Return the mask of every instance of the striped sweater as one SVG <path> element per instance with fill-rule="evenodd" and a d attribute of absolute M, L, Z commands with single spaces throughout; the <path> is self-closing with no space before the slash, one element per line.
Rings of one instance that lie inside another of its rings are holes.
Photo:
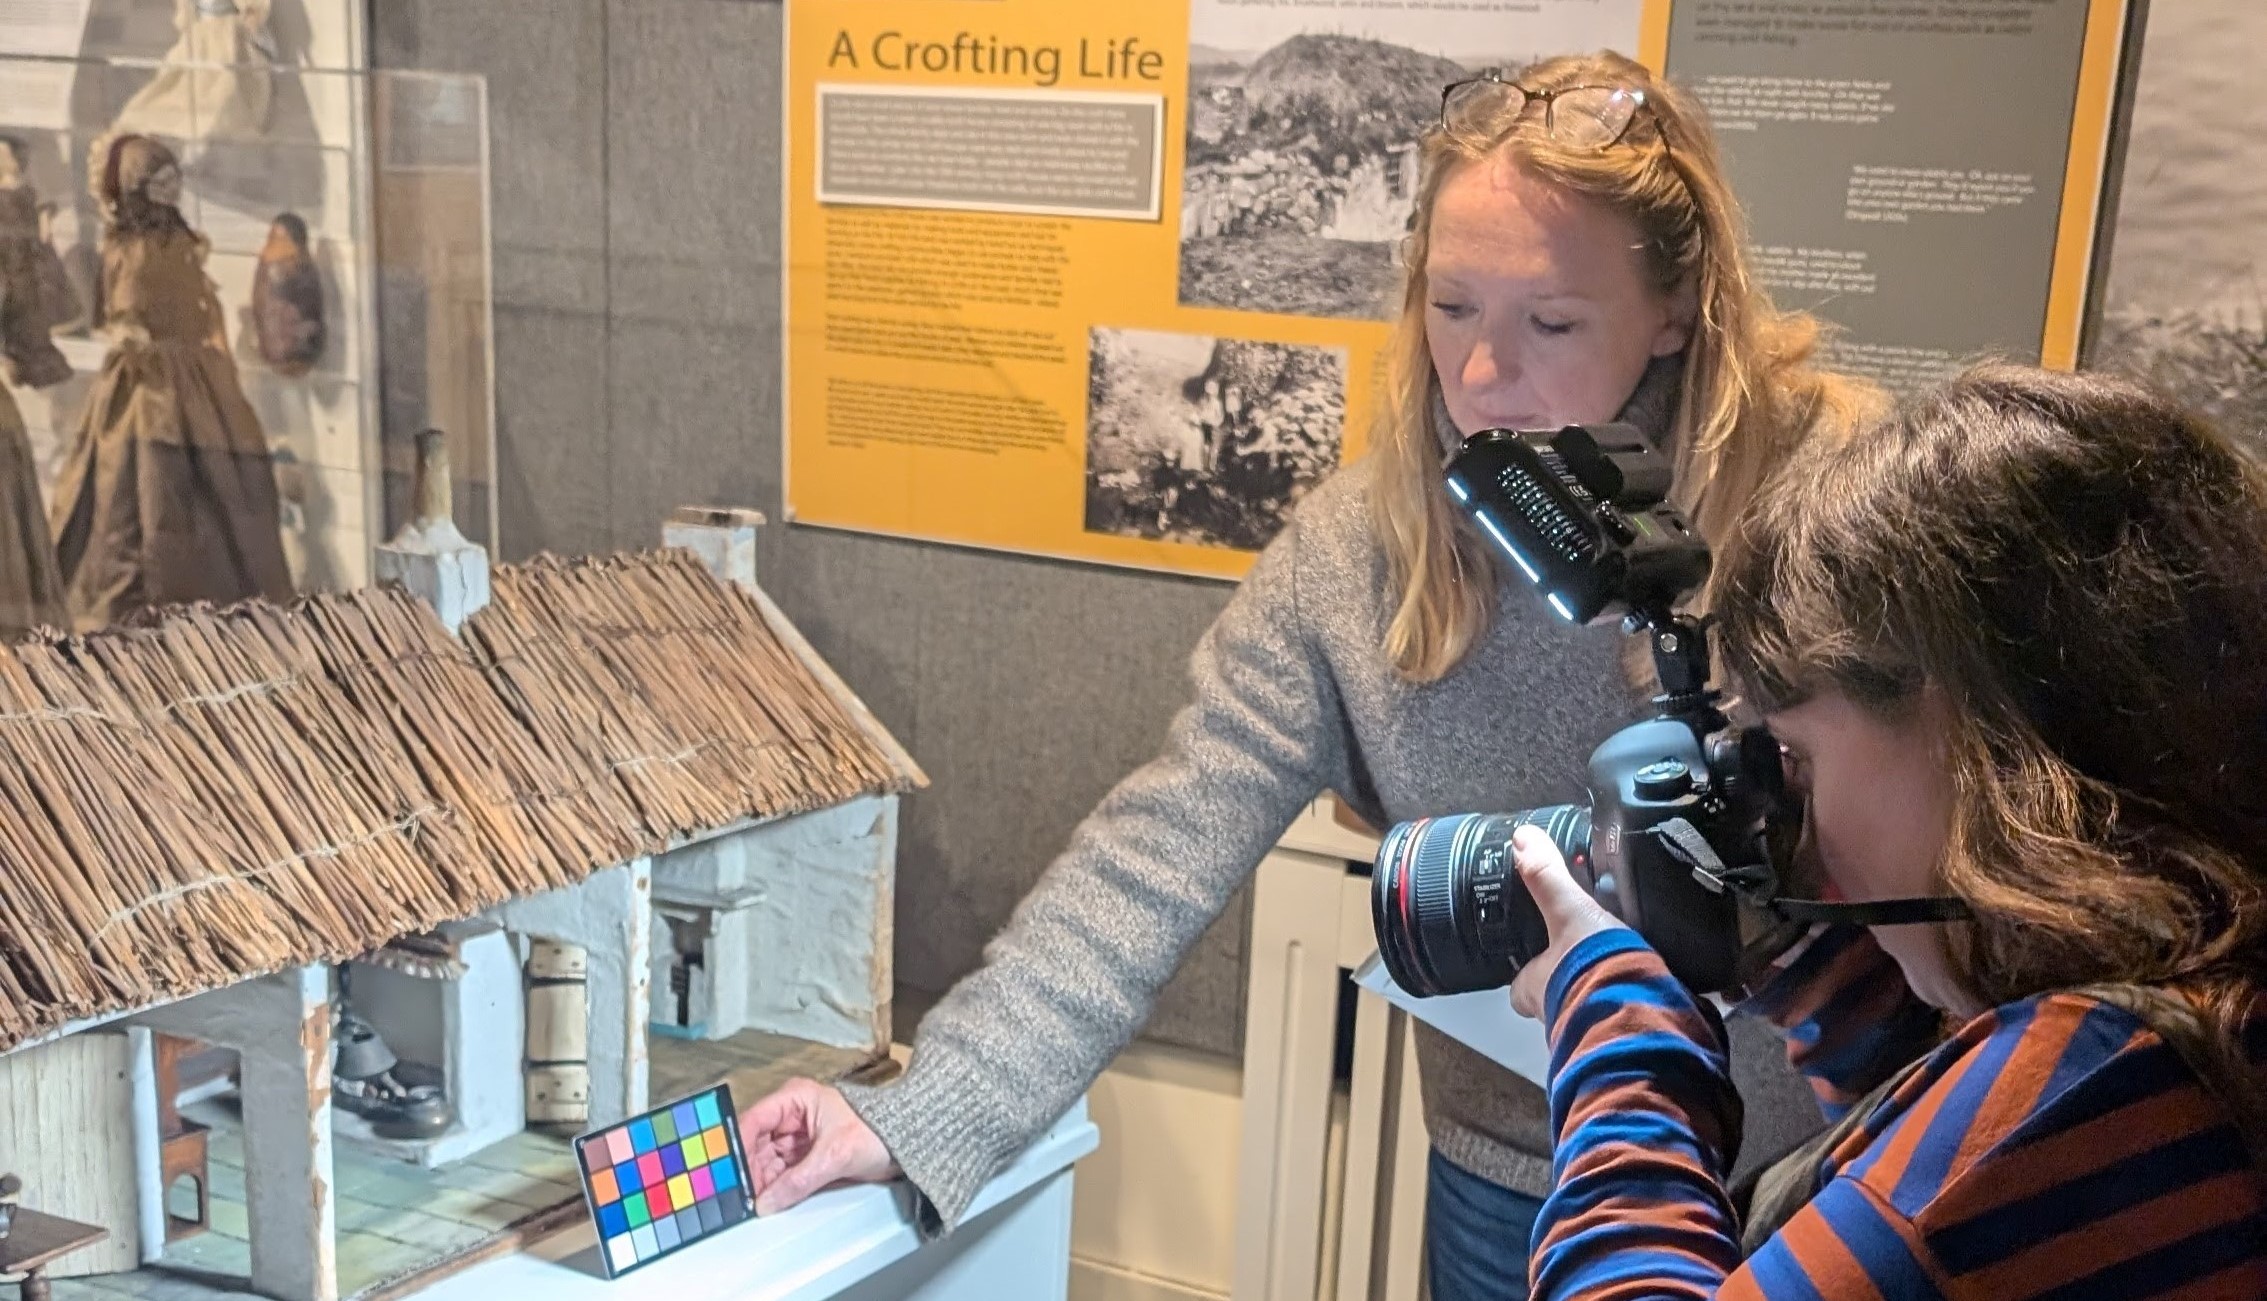
<path fill-rule="evenodd" d="M 1562 962 L 1547 991 L 1556 1184 L 1536 1224 L 1532 1265 L 1535 1298 L 1574 1298 L 2206 1298 L 2267 1297 L 2267 1189 L 2229 1116 L 2172 1048 L 2128 1011 L 2073 993 L 2053 993 L 2004 1005 L 1973 1020 L 1934 1050 L 1825 1161 L 1819 1195 L 1746 1261 L 1724 1179 L 1738 1147 L 1740 1108 L 1729 1078 L 1721 1022 L 1680 984 L 1634 932 L 1620 928 L 1583 941 Z M 1827 931 L 1747 1006 L 1776 1020 L 1828 1108 L 1847 1107 L 1903 1066 L 1931 1020 L 1868 934 Z M 2267 1065 L 2267 1010 L 2252 1021 L 2252 1058 Z"/>

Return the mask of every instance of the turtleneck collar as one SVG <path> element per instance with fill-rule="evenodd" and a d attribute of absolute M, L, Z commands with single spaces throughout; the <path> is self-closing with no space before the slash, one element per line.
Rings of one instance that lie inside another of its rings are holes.
<path fill-rule="evenodd" d="M 1615 421 L 1633 426 L 1660 451 L 1672 451 L 1675 420 L 1679 404 L 1685 358 L 1681 352 L 1652 360 Z M 1433 400 L 1433 421 L 1444 455 L 1453 455 L 1461 446 L 1467 431 L 1461 431 L 1452 419 L 1436 383 Z"/>

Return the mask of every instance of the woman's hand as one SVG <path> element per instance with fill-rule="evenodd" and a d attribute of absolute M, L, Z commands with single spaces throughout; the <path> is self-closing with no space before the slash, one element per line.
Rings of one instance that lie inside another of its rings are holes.
<path fill-rule="evenodd" d="M 1522 1014 L 1540 1020 L 1547 986 L 1567 953 L 1588 937 L 1611 929 L 1626 928 L 1573 879 L 1557 846 L 1540 828 L 1522 825 L 1514 833 L 1515 862 L 1519 875 L 1542 914 L 1551 941 L 1548 948 L 1520 969 L 1510 989 L 1514 1008 Z"/>
<path fill-rule="evenodd" d="M 851 1108 L 838 1090 L 807 1079 L 794 1079 L 744 1110 L 738 1118 L 758 1216 L 787 1210 L 817 1191 L 837 1183 L 879 1183 L 902 1173 L 877 1135 Z"/>

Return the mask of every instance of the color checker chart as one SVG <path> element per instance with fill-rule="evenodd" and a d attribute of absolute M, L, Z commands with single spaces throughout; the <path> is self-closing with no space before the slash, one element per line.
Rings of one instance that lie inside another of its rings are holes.
<path fill-rule="evenodd" d="M 727 1087 L 718 1086 L 575 1140 L 586 1193 L 598 1227 L 600 1254 L 608 1277 L 615 1277 L 749 1218 L 753 1211 L 737 1134 L 736 1116 Z"/>

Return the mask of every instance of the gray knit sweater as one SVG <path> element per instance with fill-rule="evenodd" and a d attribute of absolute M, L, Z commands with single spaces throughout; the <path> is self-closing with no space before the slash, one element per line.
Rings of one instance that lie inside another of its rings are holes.
<path fill-rule="evenodd" d="M 1147 1019 L 1161 986 L 1301 809 L 1322 791 L 1334 791 L 1374 826 L 1457 811 L 1503 810 L 1578 799 L 1587 752 L 1641 705 L 1618 663 L 1622 638 L 1612 629 L 1576 629 L 1556 620 L 1522 582 L 1504 586 L 1491 632 L 1455 672 L 1426 686 L 1400 681 L 1381 650 L 1395 598 L 1369 516 L 1371 464 L 1360 461 L 1317 488 L 1262 556 L 1192 656 L 1193 700 L 1174 720 L 1163 753 L 1120 783 L 1087 819 L 986 952 L 984 965 L 957 984 L 920 1024 L 907 1072 L 893 1084 L 844 1091 L 927 1200 L 923 1220 L 932 1233 L 954 1224 L 977 1190 L 1083 1093 Z M 1551 1139 L 1544 1092 L 1442 1036 L 1420 1028 L 1420 1072 L 1430 1136 L 1444 1157 L 1492 1181 L 1538 1195 L 1549 1190 Z M 1626 417 L 1663 426 L 1656 374 Z"/>

